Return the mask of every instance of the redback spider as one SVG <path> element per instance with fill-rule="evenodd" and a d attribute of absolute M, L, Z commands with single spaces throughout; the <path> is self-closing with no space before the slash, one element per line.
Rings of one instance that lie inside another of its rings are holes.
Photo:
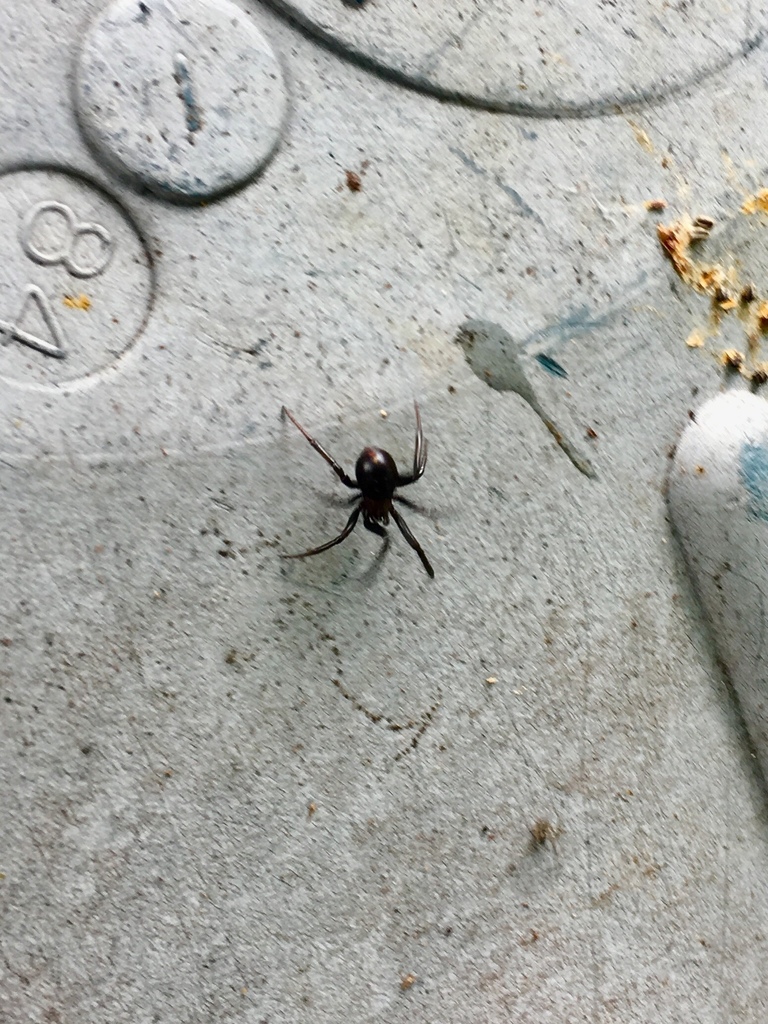
<path fill-rule="evenodd" d="M 284 554 L 283 558 L 302 558 L 319 554 L 344 541 L 354 529 L 362 512 L 364 527 L 379 536 L 387 537 L 385 527 L 391 517 L 408 543 L 417 553 L 428 575 L 433 579 L 434 571 L 425 553 L 392 502 L 398 502 L 413 507 L 410 501 L 394 493 L 397 488 L 412 484 L 423 475 L 427 461 L 427 443 L 424 438 L 418 404 L 414 401 L 416 420 L 415 448 L 412 473 L 401 475 L 398 471 L 393 457 L 383 449 L 371 446 L 363 449 L 355 465 L 355 482 L 321 445 L 305 430 L 286 407 L 282 406 L 282 414 L 288 417 L 310 444 L 330 466 L 345 486 L 361 493 L 350 500 L 357 503 L 342 532 L 334 539 L 320 546 L 298 554 Z"/>

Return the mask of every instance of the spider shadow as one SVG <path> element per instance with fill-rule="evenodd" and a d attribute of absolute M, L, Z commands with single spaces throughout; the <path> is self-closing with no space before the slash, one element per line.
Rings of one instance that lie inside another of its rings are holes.
<path fill-rule="evenodd" d="M 373 560 L 363 572 L 356 578 L 359 583 L 366 585 L 372 584 L 378 577 L 391 543 L 391 537 L 388 531 L 382 538 L 382 542 Z"/>
<path fill-rule="evenodd" d="M 342 570 L 342 578 L 349 583 L 353 582 L 368 587 L 378 578 L 393 539 L 390 530 L 380 535 L 381 543 L 373 559 L 362 572 L 351 571 L 351 566 L 347 569 Z M 318 502 L 330 508 L 346 510 L 348 515 L 349 507 L 360 501 L 361 495 L 357 493 L 349 497 L 331 493 L 324 491 L 317 487 L 310 487 Z M 359 520 L 358 529 L 354 532 L 358 541 L 380 536 L 374 531 L 365 529 L 363 523 Z M 312 556 L 305 561 L 313 561 Z M 359 555 L 365 556 L 362 550 Z M 345 542 L 349 544 L 350 538 Z"/>

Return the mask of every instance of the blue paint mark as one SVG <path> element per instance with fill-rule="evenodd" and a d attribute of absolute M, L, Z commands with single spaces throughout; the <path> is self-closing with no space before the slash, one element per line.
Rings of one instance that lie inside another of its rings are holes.
<path fill-rule="evenodd" d="M 504 183 L 498 175 L 494 175 L 494 179 L 496 183 L 502 190 L 506 194 L 510 197 L 523 215 L 532 219 L 544 227 L 544 221 L 540 216 L 533 208 L 529 206 L 518 192 L 510 186 Z"/>
<path fill-rule="evenodd" d="M 534 220 L 544 227 L 544 222 L 538 213 L 526 203 L 522 196 L 515 189 L 503 182 L 497 173 L 493 179 L 499 188 L 512 199 L 521 214 Z M 449 151 L 453 154 L 469 169 L 474 173 L 481 176 L 488 176 L 488 171 L 460 149 L 456 147 L 448 146 Z"/>
<path fill-rule="evenodd" d="M 568 374 L 564 367 L 551 357 L 542 352 L 535 355 L 536 361 L 546 370 L 556 377 L 567 378 Z"/>
<path fill-rule="evenodd" d="M 449 152 L 450 152 L 457 156 L 462 163 L 476 174 L 483 176 L 487 175 L 487 171 L 473 160 L 473 159 L 456 147 L 448 146 Z"/>
<path fill-rule="evenodd" d="M 761 444 L 748 441 L 742 445 L 740 456 L 740 479 L 750 497 L 747 511 L 750 518 L 759 519 L 768 523 L 768 449 Z"/>

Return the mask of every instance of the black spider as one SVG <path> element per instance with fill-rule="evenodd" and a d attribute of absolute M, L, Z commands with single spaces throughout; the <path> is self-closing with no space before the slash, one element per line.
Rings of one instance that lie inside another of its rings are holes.
<path fill-rule="evenodd" d="M 426 555 L 392 502 L 412 505 L 408 500 L 394 493 L 396 488 L 412 484 L 423 475 L 427 461 L 427 443 L 424 438 L 418 404 L 414 402 L 416 419 L 416 432 L 413 468 L 410 474 L 400 475 L 393 457 L 383 449 L 373 446 L 364 448 L 357 460 L 355 468 L 355 483 L 344 470 L 301 425 L 284 405 L 282 411 L 331 467 L 345 486 L 361 491 L 360 495 L 351 500 L 357 503 L 345 527 L 336 538 L 320 546 L 298 554 L 281 555 L 286 558 L 303 558 L 321 553 L 345 540 L 353 530 L 362 512 L 364 527 L 382 537 L 387 536 L 384 526 L 388 524 L 390 515 L 409 544 L 417 553 L 428 575 L 433 578 L 434 571 Z"/>

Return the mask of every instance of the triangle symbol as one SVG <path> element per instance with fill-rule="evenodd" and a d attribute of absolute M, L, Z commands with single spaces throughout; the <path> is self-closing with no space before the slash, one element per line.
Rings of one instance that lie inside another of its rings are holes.
<path fill-rule="evenodd" d="M 65 341 L 63 331 L 55 316 L 49 300 L 43 291 L 36 285 L 27 284 L 20 312 L 14 323 L 3 325 L 6 338 L 16 340 L 46 355 L 61 359 L 66 358 Z M 27 330 L 21 326 L 25 319 L 31 321 L 28 326 L 33 330 Z"/>

